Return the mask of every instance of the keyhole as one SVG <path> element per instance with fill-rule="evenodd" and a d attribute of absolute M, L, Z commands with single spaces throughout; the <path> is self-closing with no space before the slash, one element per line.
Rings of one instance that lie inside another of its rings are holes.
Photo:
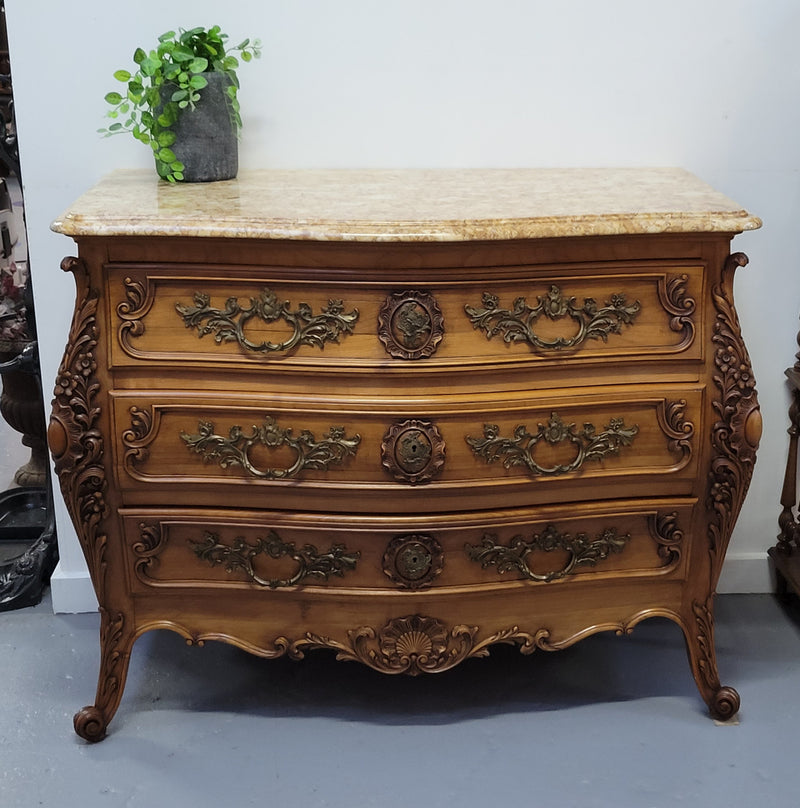
<path fill-rule="evenodd" d="M 407 473 L 419 473 L 429 461 L 431 453 L 431 444 L 429 438 L 418 429 L 409 429 L 401 436 L 395 446 L 395 456 L 400 467 Z"/>
<path fill-rule="evenodd" d="M 431 565 L 431 557 L 423 547 L 417 542 L 413 542 L 400 551 L 396 558 L 395 566 L 399 574 L 404 578 L 408 580 L 418 580 L 427 574 Z"/>

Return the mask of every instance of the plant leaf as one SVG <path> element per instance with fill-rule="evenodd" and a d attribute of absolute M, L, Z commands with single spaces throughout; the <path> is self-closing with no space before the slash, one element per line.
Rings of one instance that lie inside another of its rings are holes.
<path fill-rule="evenodd" d="M 189 63 L 188 68 L 189 72 L 195 74 L 202 73 L 206 71 L 209 63 L 207 59 L 202 57 L 196 57 Z"/>
<path fill-rule="evenodd" d="M 182 45 L 177 45 L 172 51 L 172 56 L 175 60 L 183 62 L 190 61 L 194 58 L 194 54 L 192 50 Z"/>
<path fill-rule="evenodd" d="M 111 92 L 104 95 L 104 100 L 108 103 L 115 106 L 121 103 L 123 97 L 117 92 Z"/>
<path fill-rule="evenodd" d="M 128 82 L 131 78 L 131 73 L 126 70 L 122 69 L 114 72 L 114 78 L 122 82 Z"/>
<path fill-rule="evenodd" d="M 162 64 L 159 59 L 148 56 L 142 62 L 140 66 L 142 71 L 145 76 L 152 76 L 158 71 Z"/>

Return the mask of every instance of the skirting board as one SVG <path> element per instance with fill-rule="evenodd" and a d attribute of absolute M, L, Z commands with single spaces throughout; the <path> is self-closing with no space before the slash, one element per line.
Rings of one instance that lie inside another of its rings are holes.
<path fill-rule="evenodd" d="M 753 552 L 727 553 L 717 589 L 719 594 L 768 593 L 774 592 L 774 585 L 769 560 L 766 551 Z"/>
<path fill-rule="evenodd" d="M 718 588 L 719 594 L 764 593 L 774 592 L 774 585 L 766 552 L 747 552 L 749 553 L 727 554 Z M 53 609 L 55 613 L 70 613 L 93 612 L 97 611 L 97 602 L 88 573 L 65 573 L 59 564 L 53 574 L 51 584 Z"/>
<path fill-rule="evenodd" d="M 51 577 L 51 593 L 53 609 L 55 614 L 63 613 L 67 614 L 89 612 L 96 612 L 98 607 L 97 601 L 88 572 L 69 573 L 64 571 L 60 562 L 56 567 Z"/>

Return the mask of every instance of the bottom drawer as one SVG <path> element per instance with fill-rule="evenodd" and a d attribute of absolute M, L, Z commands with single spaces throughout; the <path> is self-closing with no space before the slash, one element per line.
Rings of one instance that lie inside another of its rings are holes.
<path fill-rule="evenodd" d="M 120 511 L 130 589 L 141 592 L 157 587 L 239 588 L 269 592 L 338 588 L 412 592 L 427 588 L 537 586 L 556 585 L 568 580 L 631 576 L 684 576 L 695 499 L 582 503 L 578 505 L 418 517 L 351 517 L 260 511 L 124 509 Z"/>

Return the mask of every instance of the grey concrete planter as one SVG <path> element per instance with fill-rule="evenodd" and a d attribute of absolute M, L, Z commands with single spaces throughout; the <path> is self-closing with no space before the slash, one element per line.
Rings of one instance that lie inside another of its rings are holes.
<path fill-rule="evenodd" d="M 203 73 L 209 85 L 200 91 L 201 97 L 195 108 L 183 110 L 179 119 L 172 128 L 177 137 L 175 144 L 171 147 L 176 156 L 184 165 L 184 182 L 205 182 L 231 179 L 236 177 L 238 170 L 238 140 L 226 90 L 231 82 L 226 74 L 218 72 Z"/>

